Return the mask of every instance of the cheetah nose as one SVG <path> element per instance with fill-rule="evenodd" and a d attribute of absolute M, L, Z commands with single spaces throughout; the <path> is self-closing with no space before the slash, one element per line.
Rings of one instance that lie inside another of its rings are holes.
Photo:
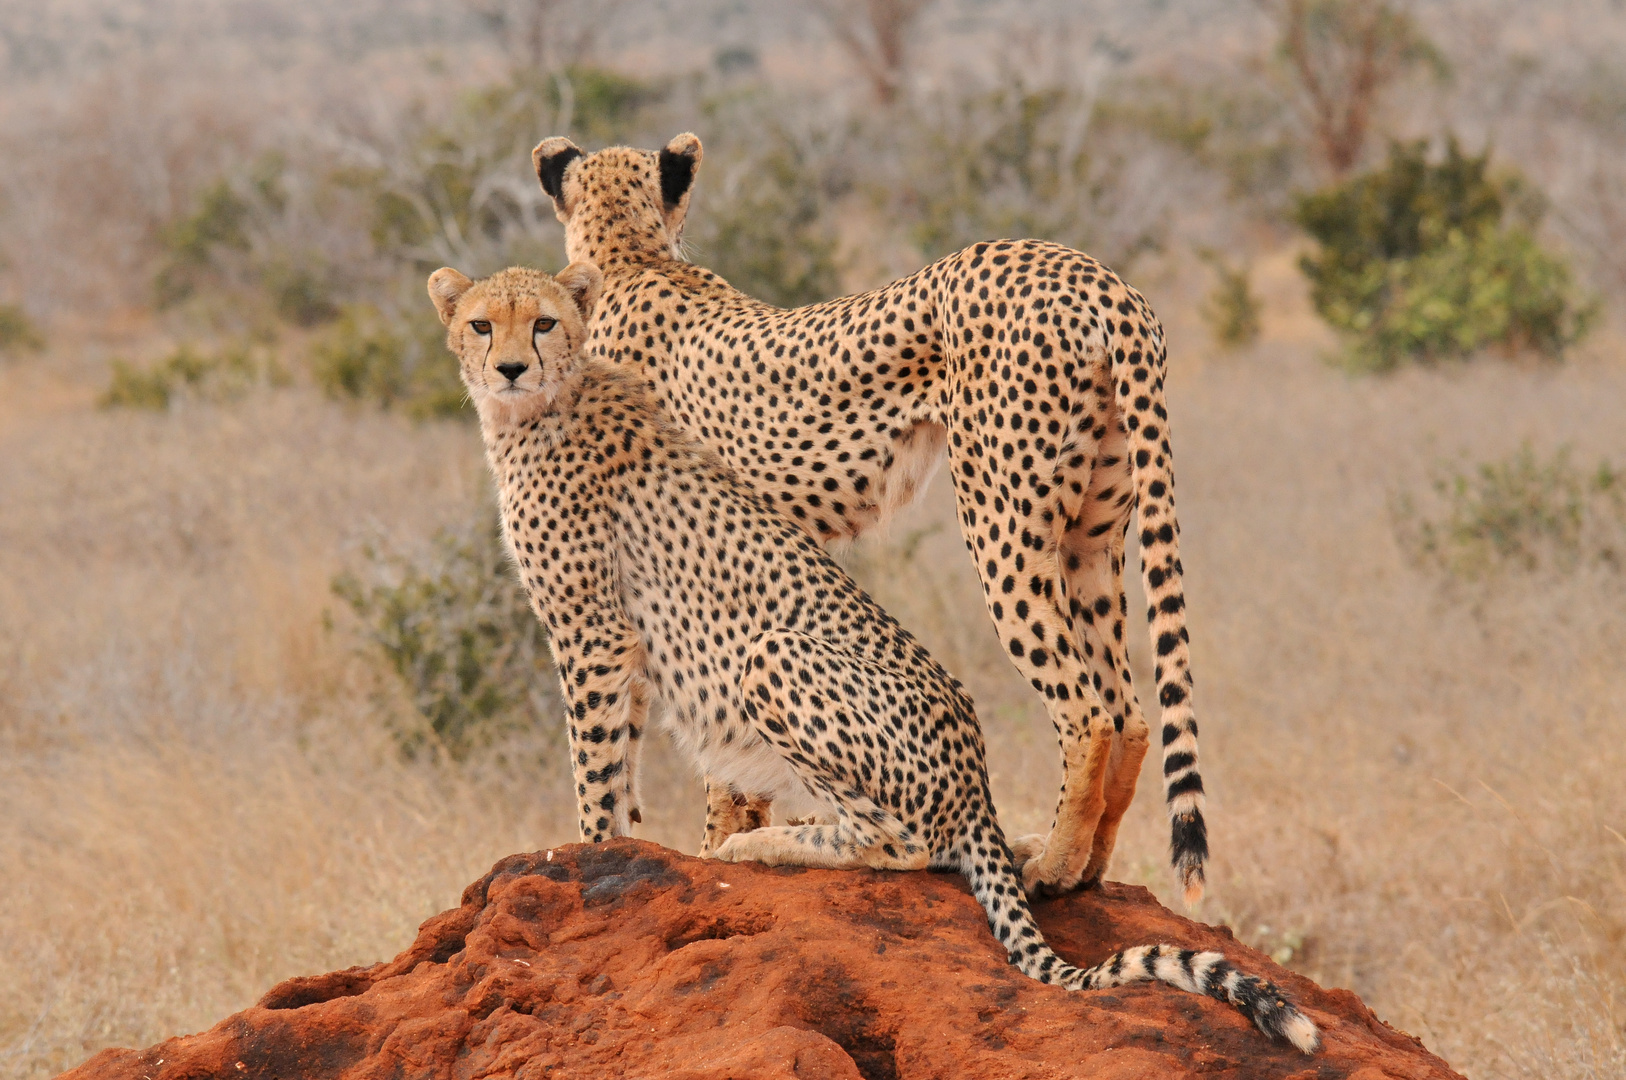
<path fill-rule="evenodd" d="M 511 382 L 513 382 L 527 369 L 528 365 L 523 363 L 513 362 L 509 362 L 497 365 L 496 370 Z"/>

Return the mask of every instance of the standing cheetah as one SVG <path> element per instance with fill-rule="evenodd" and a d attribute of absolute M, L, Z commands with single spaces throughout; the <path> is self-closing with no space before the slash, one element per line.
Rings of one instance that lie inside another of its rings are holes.
<path fill-rule="evenodd" d="M 637 371 L 583 355 L 584 313 L 592 311 L 602 279 L 593 264 L 577 262 L 553 278 L 533 270 L 514 268 L 477 283 L 448 268 L 434 273 L 428 285 L 480 418 L 488 460 L 500 490 L 505 536 L 533 608 L 548 627 L 566 701 L 581 837 L 591 843 L 630 831 L 635 745 L 653 697 L 662 701 L 675 740 L 720 784 L 777 797 L 800 795 L 818 807 L 818 822 L 731 834 L 715 851 L 720 859 L 836 868 L 955 869 L 965 875 L 1013 965 L 1041 982 L 1080 991 L 1152 978 L 1236 1004 L 1262 1030 L 1311 1053 L 1319 1041 L 1315 1026 L 1270 984 L 1234 969 L 1221 954 L 1158 946 L 1133 947 L 1088 970 L 1067 965 L 1045 944 L 1028 907 L 989 795 L 980 730 L 965 691 L 803 531 L 775 511 L 772 500 L 739 482 L 721 460 L 667 420 Z"/>
<path fill-rule="evenodd" d="M 1148 728 L 1133 690 L 1124 633 L 1127 606 L 1122 583 L 1126 530 L 1136 509 L 1162 722 L 1164 790 L 1172 824 L 1172 859 L 1192 905 L 1202 894 L 1207 847 L 1164 397 L 1165 349 L 1161 327 L 1141 295 L 1082 252 L 1035 240 L 977 244 L 876 291 L 787 311 L 752 299 L 676 254 L 702 144 L 685 133 L 657 152 L 615 147 L 586 156 L 566 138 L 547 138 L 532 153 L 540 183 L 554 200 L 571 259 L 594 261 L 606 275 L 604 302 L 590 327 L 589 350 L 606 359 L 638 366 L 677 423 L 714 451 L 746 482 L 821 541 L 858 535 L 916 497 L 947 448 L 964 538 L 980 574 L 988 610 L 1012 662 L 1042 695 L 1060 736 L 1064 781 L 1050 835 L 1016 840 L 1029 891 L 1063 890 L 1101 879 L 1147 750 Z M 718 789 L 708 782 L 708 849 L 718 836 L 766 816 L 759 791 Z"/>

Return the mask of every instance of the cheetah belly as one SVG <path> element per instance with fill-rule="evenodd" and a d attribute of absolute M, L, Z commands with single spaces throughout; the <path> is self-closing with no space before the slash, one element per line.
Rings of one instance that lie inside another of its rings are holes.
<path fill-rule="evenodd" d="M 797 816 L 835 812 L 832 805 L 812 792 L 795 776 L 782 754 L 758 734 L 739 707 L 737 681 L 732 673 L 710 668 L 706 676 L 697 678 L 692 665 L 683 665 L 679 657 L 697 655 L 697 643 L 657 608 L 659 601 L 646 602 L 644 598 L 670 596 L 670 588 L 645 580 L 635 568 L 623 570 L 631 588 L 623 600 L 643 639 L 654 696 L 664 705 L 661 722 L 679 751 L 706 777 L 727 783 L 737 791 L 752 796 L 771 796 L 784 812 Z M 743 648 L 734 663 L 743 663 Z M 676 677 L 681 669 L 683 676 L 681 688 Z"/>
<path fill-rule="evenodd" d="M 725 745 L 713 739 L 703 746 L 691 741 L 693 726 L 671 724 L 669 728 L 674 740 L 705 776 L 725 782 L 739 792 L 754 796 L 771 796 L 783 812 L 795 817 L 821 813 L 834 814 L 834 806 L 809 792 L 791 770 L 784 757 L 772 746 L 753 732 L 749 738 Z"/>

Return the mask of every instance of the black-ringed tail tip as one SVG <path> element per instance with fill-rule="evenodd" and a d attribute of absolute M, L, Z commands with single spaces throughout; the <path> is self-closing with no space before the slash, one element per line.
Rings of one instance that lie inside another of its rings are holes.
<path fill-rule="evenodd" d="M 1193 807 L 1172 815 L 1171 848 L 1171 862 L 1181 879 L 1184 903 L 1188 909 L 1194 908 L 1203 898 L 1205 887 L 1204 865 L 1208 855 L 1206 825 L 1200 809 Z"/>
<path fill-rule="evenodd" d="M 1203 994 L 1228 1003 L 1245 1013 L 1263 1033 L 1290 1043 L 1305 1054 L 1314 1053 L 1320 1047 L 1320 1035 L 1314 1023 L 1294 1006 L 1285 993 L 1271 982 L 1241 972 L 1218 951 L 1197 951 L 1164 944 L 1129 948 L 1088 969 L 1059 971 L 1049 980 L 1075 990 L 1099 989 L 1155 979 L 1192 993 Z"/>

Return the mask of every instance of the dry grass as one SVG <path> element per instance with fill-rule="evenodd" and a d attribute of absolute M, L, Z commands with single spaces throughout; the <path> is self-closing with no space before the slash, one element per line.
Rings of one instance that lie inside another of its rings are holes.
<path fill-rule="evenodd" d="M 479 506 L 485 483 L 474 431 L 337 408 L 298 388 L 156 416 L 97 411 L 61 355 L 0 371 L 0 861 L 0 1076 L 47 1076 L 108 1045 L 136 1045 L 207 1026 L 288 975 L 384 959 L 501 854 L 573 839 L 561 761 L 439 769 L 400 763 L 383 732 L 375 676 L 344 631 L 323 629 L 330 579 L 372 534 L 411 546 Z M 1354 382 L 1315 363 L 1316 330 L 1278 312 L 1258 349 L 1221 359 L 1202 356 L 1199 333 L 1176 322 L 1177 370 L 1171 387 L 1194 646 L 1216 861 L 1203 917 L 1223 921 L 1319 980 L 1349 987 L 1474 1077 L 1613 1077 L 1626 1065 L 1626 765 L 1625 582 L 1604 571 L 1450 586 L 1405 561 L 1388 513 L 1393 490 L 1422 485 L 1434 460 L 1501 456 L 1525 441 L 1626 461 L 1619 420 L 1626 370 L 1594 357 L 1554 371 L 1501 364 Z M 989 738 L 996 793 L 1010 833 L 1046 828 L 1057 767 L 1049 724 L 999 654 L 941 482 L 887 536 L 844 557 L 973 689 Z M 646 837 L 692 850 L 701 807 L 692 778 L 657 744 L 645 760 Z M 1122 838 L 1115 876 L 1150 884 L 1171 898 L 1154 763 Z M 1165 311 L 1194 308 L 1175 280 L 1151 295 Z M 1267 305 L 1280 305 L 1267 259 L 1261 270 Z"/>

